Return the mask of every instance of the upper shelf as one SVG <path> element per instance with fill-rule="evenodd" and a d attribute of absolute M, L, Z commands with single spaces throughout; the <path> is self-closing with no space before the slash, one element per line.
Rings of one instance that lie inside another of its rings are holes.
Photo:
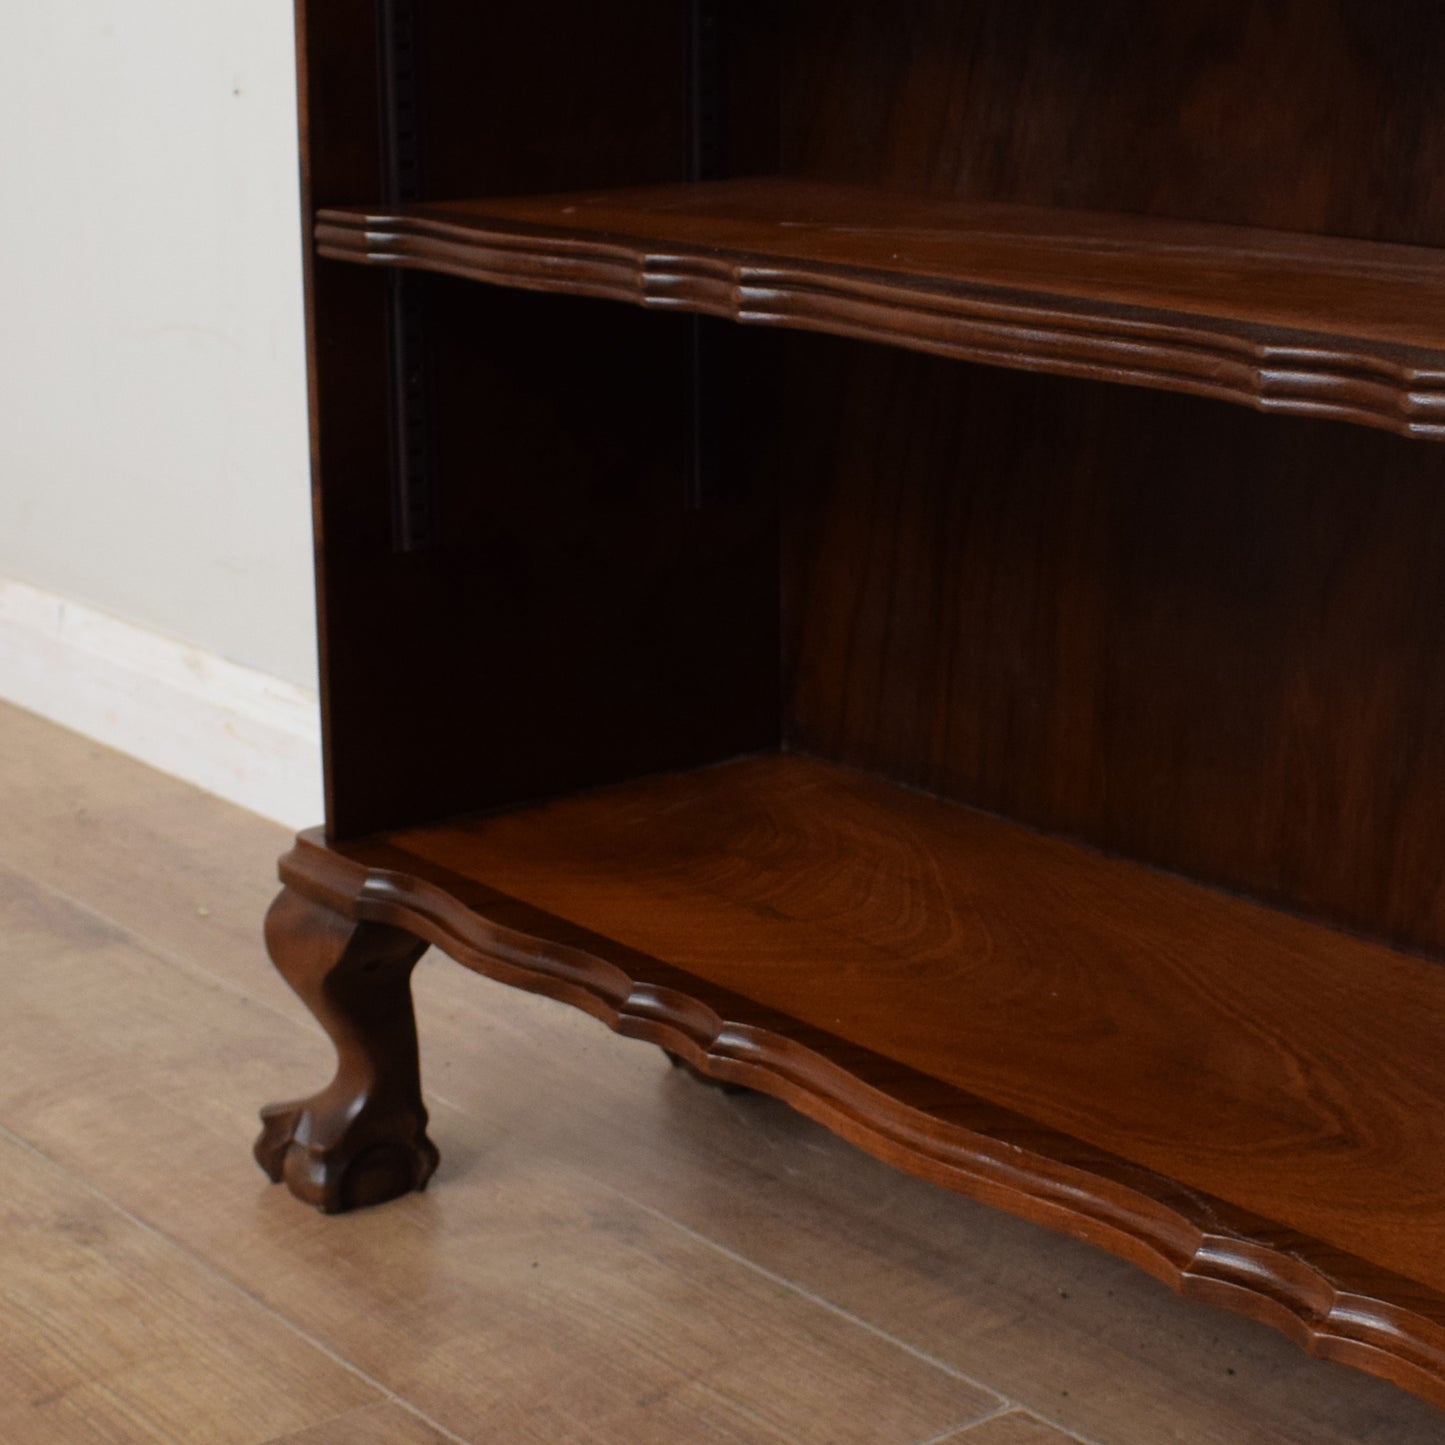
<path fill-rule="evenodd" d="M 1416 437 L 1445 438 L 1445 254 L 1424 248 L 1153 218 L 928 199 L 871 189 L 767 178 L 580 194 L 431 203 L 392 210 L 332 209 L 319 212 L 315 236 L 321 256 L 449 273 L 506 286 L 616 299 L 764 324 L 816 330 L 1006 367 L 1096 378 L 1227 399 L 1266 410 L 1348 420 Z"/>

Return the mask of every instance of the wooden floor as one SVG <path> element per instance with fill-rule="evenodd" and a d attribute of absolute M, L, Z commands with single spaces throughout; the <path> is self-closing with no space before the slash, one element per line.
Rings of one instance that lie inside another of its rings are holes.
<path fill-rule="evenodd" d="M 1125 1264 L 890 1171 L 765 1098 L 724 1096 L 669 1068 L 658 1050 L 618 1039 L 578 1012 L 487 983 L 432 954 L 417 972 L 424 1073 L 443 1165 L 429 1193 L 353 1217 L 322 1218 L 267 1184 L 248 1156 L 259 1103 L 315 1088 L 330 1070 L 329 1046 L 266 964 L 258 933 L 284 831 L 14 709 L 0 708 L 0 1434 L 6 1445 L 75 1441 L 304 1442 L 308 1445 L 433 1442 L 806 1442 L 810 1445 L 1043 1445 L 1076 1439 L 1107 1445 L 1415 1445 L 1445 1441 L 1445 1416 L 1379 1383 L 1314 1361 L 1267 1329 L 1181 1300 Z"/>

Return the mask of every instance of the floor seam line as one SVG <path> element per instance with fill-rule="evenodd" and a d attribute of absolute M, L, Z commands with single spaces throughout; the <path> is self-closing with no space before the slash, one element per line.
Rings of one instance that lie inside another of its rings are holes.
<path fill-rule="evenodd" d="M 455 1445 L 468 1445 L 472 1443 L 446 1429 L 423 1411 L 291 1319 L 283 1312 L 165 1230 L 145 1219 L 4 1123 L 0 1121 L 0 1135 L 62 1173 L 78 1187 L 100 1200 L 142 1231 L 177 1251 L 207 1275 L 260 1309 L 292 1334 L 312 1347 L 353 1376 L 375 1389 L 386 1401 L 407 1410 Z"/>
<path fill-rule="evenodd" d="M 940 1433 L 920 1442 L 915 1445 L 943 1445 L 944 1442 L 971 1432 L 993 1421 L 1019 1412 L 1021 1407 L 1006 1399 L 1002 1404 L 992 1411 L 976 1420 L 950 1426 Z"/>
<path fill-rule="evenodd" d="M 594 1179 L 595 1184 L 656 1219 L 813 1304 L 885 1341 L 913 1357 L 961 1382 L 980 1390 L 996 1401 L 1007 1404 L 1010 1399 L 983 1381 L 919 1348 L 871 1322 L 860 1318 L 842 1306 L 698 1231 L 658 1209 L 634 1198 L 625 1191 L 602 1180 Z"/>
<path fill-rule="evenodd" d="M 100 921 L 122 936 L 125 942 L 157 961 L 180 969 L 192 977 L 199 978 L 251 1003 L 304 1032 L 311 1032 L 306 1023 L 224 975 L 209 970 L 182 954 L 152 939 L 135 928 L 98 907 L 77 897 L 66 889 L 8 863 L 0 863 L 0 867 L 91 919 Z M 257 930 L 258 955 L 264 957 L 259 924 Z"/>

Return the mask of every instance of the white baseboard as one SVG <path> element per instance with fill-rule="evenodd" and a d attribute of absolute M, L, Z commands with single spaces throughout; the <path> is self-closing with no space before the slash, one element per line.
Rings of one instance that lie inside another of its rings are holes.
<path fill-rule="evenodd" d="M 314 692 L 238 665 L 174 639 L 23 582 L 0 577 L 0 697 L 294 829 L 315 824 L 323 818 L 319 709 Z"/>

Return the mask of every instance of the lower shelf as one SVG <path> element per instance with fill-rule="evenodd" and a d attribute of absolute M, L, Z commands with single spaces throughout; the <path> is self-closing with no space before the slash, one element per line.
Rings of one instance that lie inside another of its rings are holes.
<path fill-rule="evenodd" d="M 305 833 L 281 867 L 290 887 L 351 916 L 407 927 L 484 974 L 579 1005 L 623 1033 L 662 1044 L 708 1074 L 780 1096 L 889 1162 L 1114 1250 L 1191 1295 L 1237 1308 L 1286 1330 L 1315 1352 L 1382 1374 L 1445 1406 L 1445 1156 L 1439 1112 L 1445 1100 L 1445 967 L 821 762 L 782 755 L 620 785 L 540 807 L 336 845 Z"/>

